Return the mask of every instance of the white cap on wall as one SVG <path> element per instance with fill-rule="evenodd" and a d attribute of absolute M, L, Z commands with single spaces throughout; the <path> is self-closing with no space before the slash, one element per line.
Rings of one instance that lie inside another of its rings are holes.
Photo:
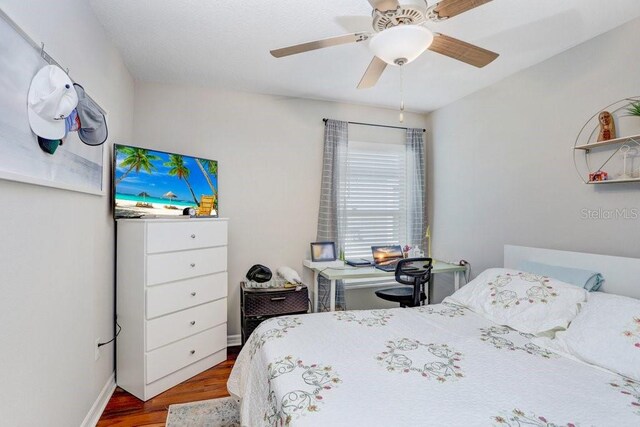
<path fill-rule="evenodd" d="M 78 105 L 78 97 L 72 82 L 66 73 L 58 67 L 53 65 L 47 65 L 38 71 L 32 80 L 28 95 L 28 116 L 31 129 L 37 135 L 50 140 L 60 139 L 65 136 L 65 120 Z"/>

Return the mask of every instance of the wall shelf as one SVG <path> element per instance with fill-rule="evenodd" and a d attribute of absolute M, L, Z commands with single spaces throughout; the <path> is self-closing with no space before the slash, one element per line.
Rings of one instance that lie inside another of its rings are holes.
<path fill-rule="evenodd" d="M 588 119 L 577 135 L 572 151 L 574 164 L 576 171 L 584 183 L 593 185 L 629 183 L 640 183 L 640 171 L 637 164 L 640 157 L 640 118 L 626 113 L 629 107 L 633 102 L 640 102 L 640 95 L 619 100 L 600 109 Z M 593 140 L 598 138 L 600 127 L 600 114 L 607 111 L 616 119 L 616 126 L 621 133 L 626 136 L 598 142 Z M 599 174 L 603 174 L 609 178 L 602 181 L 594 180 L 600 177 Z M 625 123 L 619 123 L 625 118 Z"/>
<path fill-rule="evenodd" d="M 589 150 L 595 148 L 601 147 L 618 144 L 622 144 L 630 142 L 635 142 L 640 141 L 640 135 L 633 135 L 635 136 L 630 136 L 618 138 L 600 142 L 589 143 L 589 144 L 578 145 L 573 148 L 576 150 Z"/>
<path fill-rule="evenodd" d="M 606 184 L 623 183 L 640 182 L 640 178 L 632 178 L 628 179 L 615 179 L 600 181 L 592 181 L 586 183 L 590 185 L 601 184 Z"/>

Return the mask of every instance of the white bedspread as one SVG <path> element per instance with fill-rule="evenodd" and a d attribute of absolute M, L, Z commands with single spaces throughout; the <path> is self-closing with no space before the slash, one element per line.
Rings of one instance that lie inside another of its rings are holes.
<path fill-rule="evenodd" d="M 468 310 L 447 303 L 419 308 L 325 313 L 275 318 L 263 323 L 252 335 L 238 357 L 228 383 L 228 391 L 242 399 L 241 418 L 243 426 L 291 425 L 296 426 L 632 426 L 640 426 L 640 384 L 547 351 L 531 343 L 530 336 L 496 325 Z"/>

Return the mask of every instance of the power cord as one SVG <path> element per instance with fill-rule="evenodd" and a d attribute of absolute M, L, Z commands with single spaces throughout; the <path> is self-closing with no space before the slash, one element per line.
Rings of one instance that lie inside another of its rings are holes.
<path fill-rule="evenodd" d="M 118 324 L 117 319 L 115 323 L 118 329 L 114 337 L 110 340 L 105 342 L 99 343 L 97 345 L 98 348 L 108 344 L 114 341 L 116 341 L 115 340 L 121 331 L 122 329 L 122 327 Z"/>

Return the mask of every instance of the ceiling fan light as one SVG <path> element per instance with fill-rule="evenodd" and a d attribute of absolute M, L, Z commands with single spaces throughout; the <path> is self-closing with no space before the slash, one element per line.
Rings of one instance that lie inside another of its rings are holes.
<path fill-rule="evenodd" d="M 414 25 L 399 25 L 385 30 L 375 35 L 370 41 L 369 46 L 374 55 L 391 65 L 404 65 L 411 62 L 421 55 L 431 44 L 434 38 L 433 33 L 425 27 Z M 402 60 L 401 64 L 397 62 Z"/>

